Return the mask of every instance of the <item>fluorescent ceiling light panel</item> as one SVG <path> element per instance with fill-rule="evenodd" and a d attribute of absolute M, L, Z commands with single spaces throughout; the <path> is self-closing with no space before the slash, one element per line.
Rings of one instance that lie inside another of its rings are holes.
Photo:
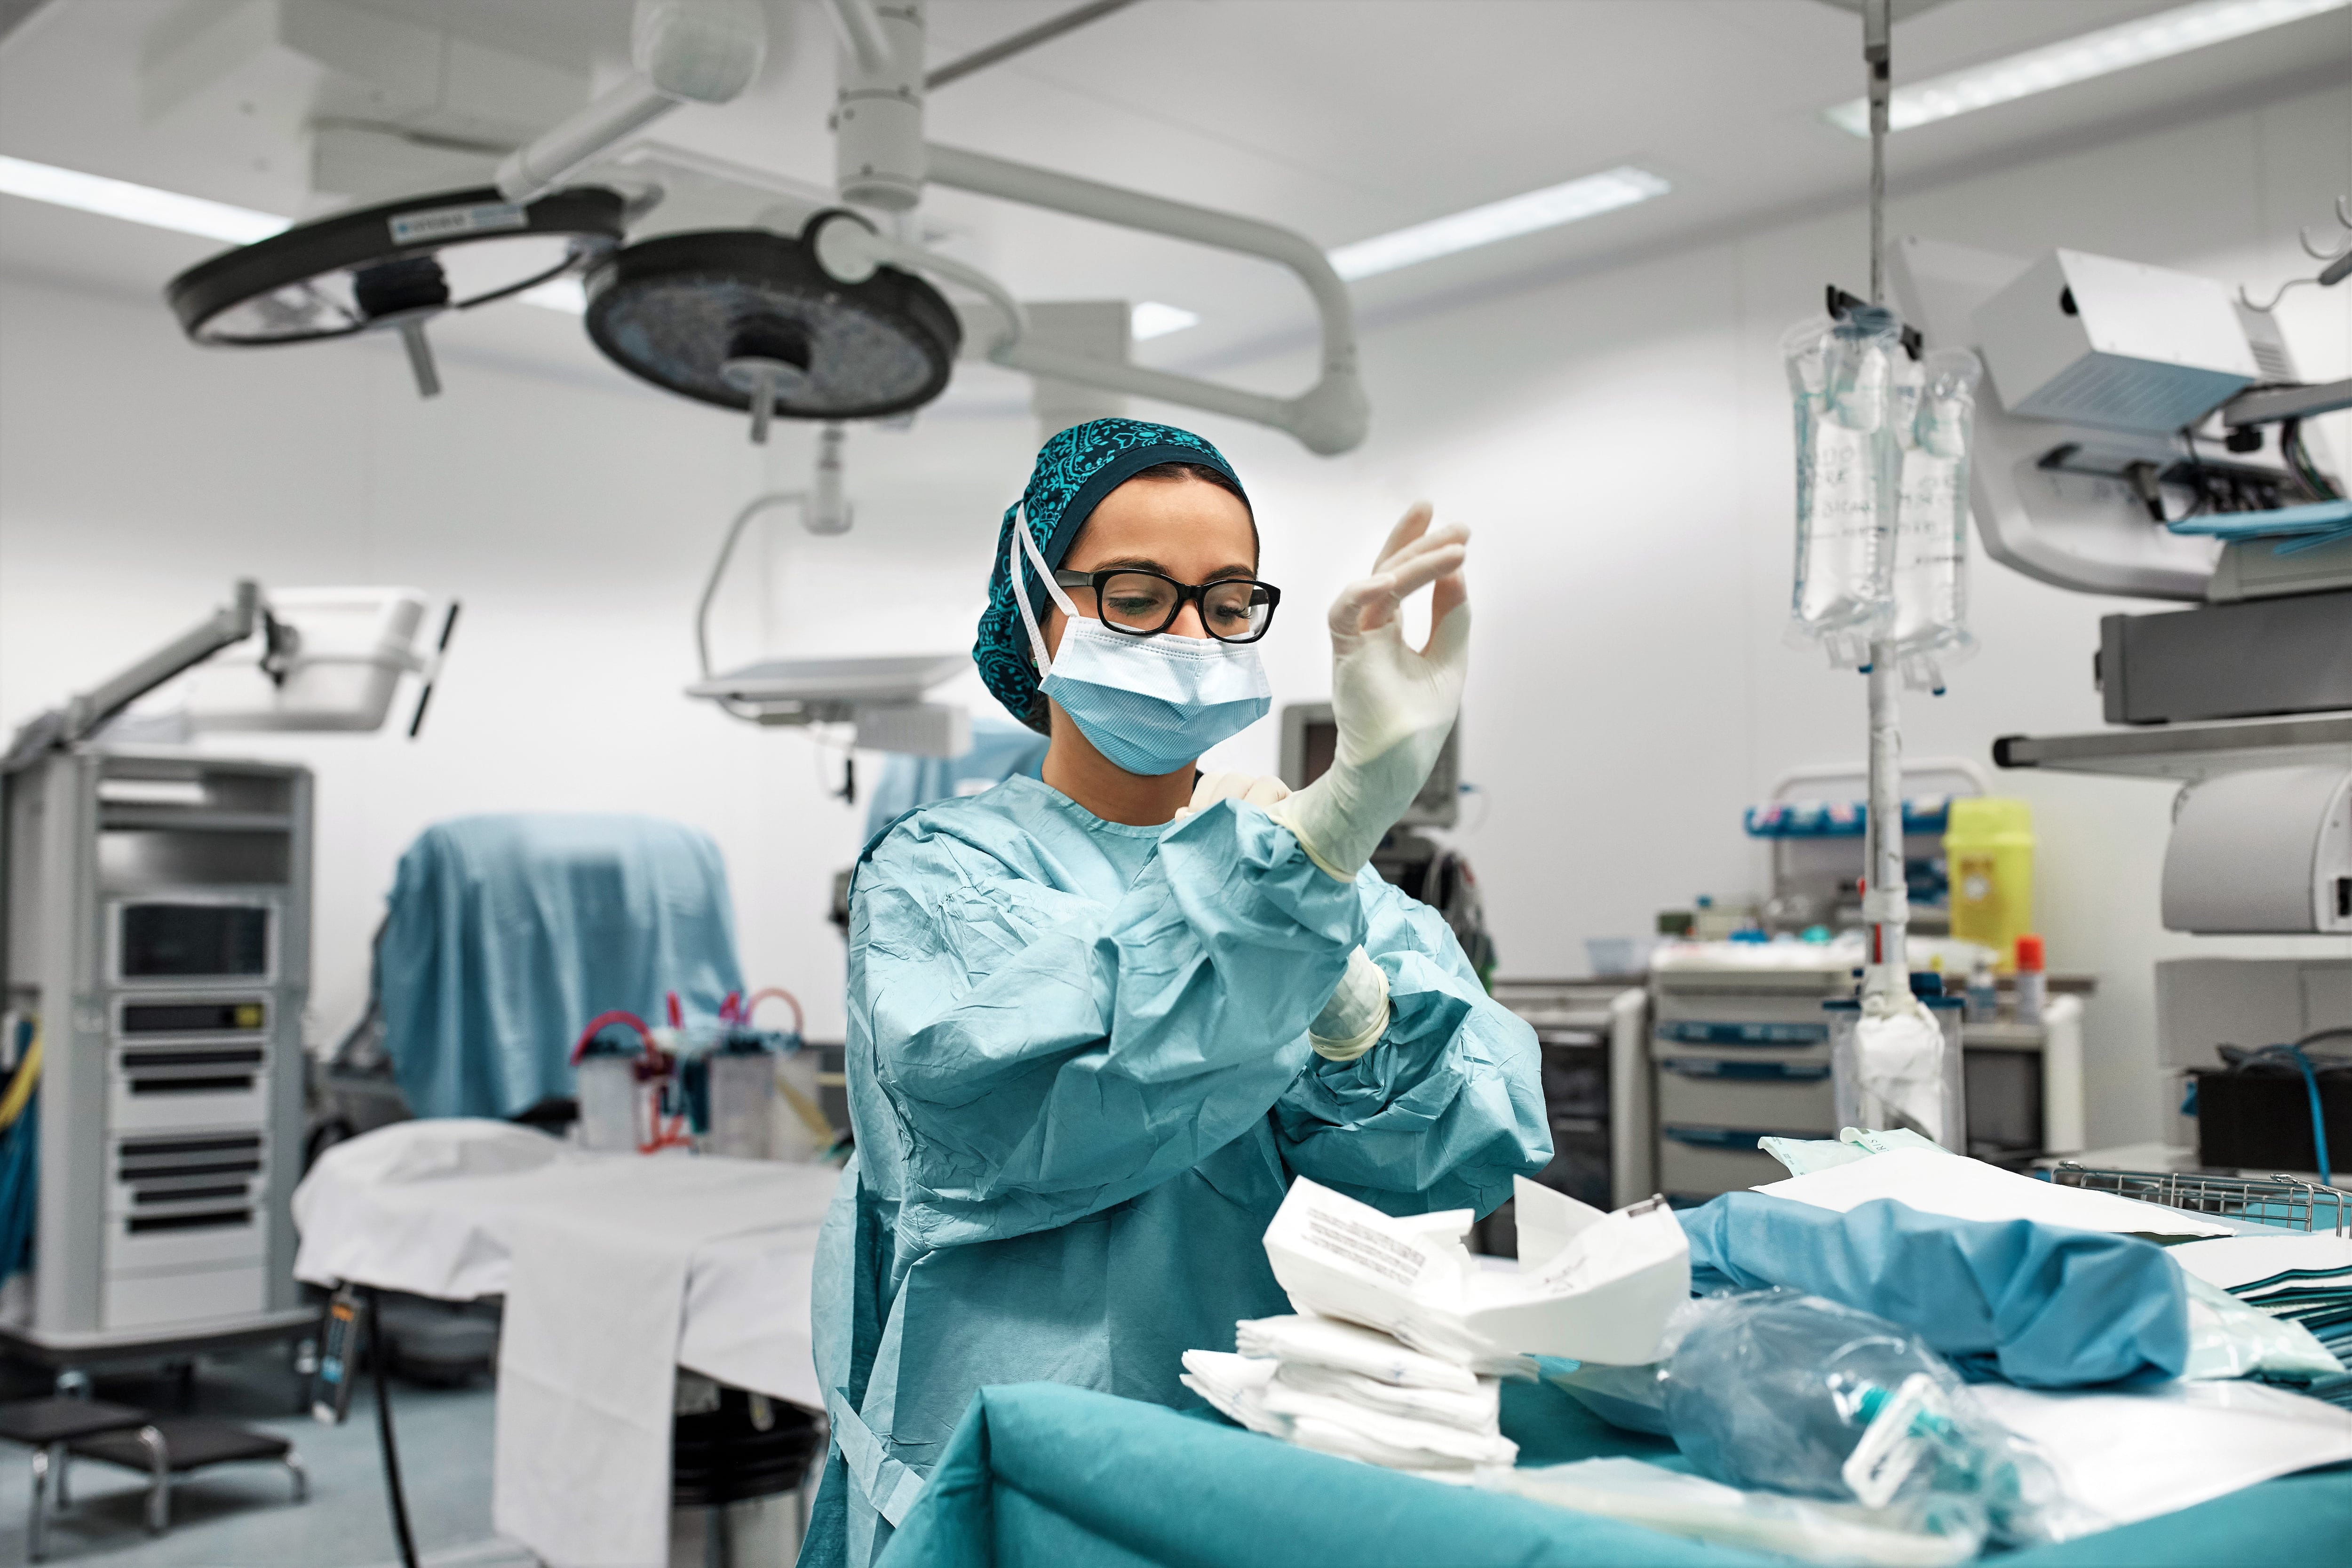
<path fill-rule="evenodd" d="M 0 194 L 11 195 L 236 245 L 251 244 L 292 227 L 291 221 L 278 215 L 0 154 Z M 523 302 L 577 316 L 585 312 L 584 287 L 577 277 L 566 275 L 518 296 Z"/>
<path fill-rule="evenodd" d="M 1340 277 L 1352 281 L 1389 272 L 1439 257 L 1601 214 L 1664 195 L 1673 188 L 1665 179 L 1636 167 L 1623 166 L 1515 196 L 1343 246 L 1329 253 L 1328 259 Z"/>
<path fill-rule="evenodd" d="M 1145 300 L 1134 306 L 1131 312 L 1131 335 L 1137 341 L 1155 339 L 1187 329 L 1198 324 L 1201 319 L 1197 313 L 1170 304 Z"/>
<path fill-rule="evenodd" d="M 290 226 L 288 219 L 273 214 L 97 175 L 0 155 L 0 193 L 234 244 L 246 244 L 273 235 Z"/>
<path fill-rule="evenodd" d="M 1889 101 L 1889 129 L 1899 131 L 2046 91 L 2350 6 L 2352 0 L 2203 0 L 1984 64 L 1895 88 Z M 1828 121 L 1859 138 L 1869 135 L 1867 100 L 1857 99 L 1823 110 Z"/>

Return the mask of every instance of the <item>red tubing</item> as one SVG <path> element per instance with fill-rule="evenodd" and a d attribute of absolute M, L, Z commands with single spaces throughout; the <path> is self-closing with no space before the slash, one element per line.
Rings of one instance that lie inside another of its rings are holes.
<path fill-rule="evenodd" d="M 795 1019 L 793 1031 L 796 1036 L 804 1032 L 804 1014 L 801 1005 L 792 993 L 781 988 L 772 987 L 754 991 L 743 1007 L 740 1016 L 745 1025 L 750 1025 L 753 1012 L 761 1001 L 771 997 L 780 998 L 792 1007 Z"/>
<path fill-rule="evenodd" d="M 571 1052 L 570 1062 L 576 1068 L 583 1057 L 589 1045 L 606 1026 L 617 1023 L 625 1023 L 636 1031 L 648 1055 L 654 1051 L 650 1030 L 637 1015 L 625 1010 L 614 1009 L 604 1012 L 590 1021 L 578 1038 Z"/>

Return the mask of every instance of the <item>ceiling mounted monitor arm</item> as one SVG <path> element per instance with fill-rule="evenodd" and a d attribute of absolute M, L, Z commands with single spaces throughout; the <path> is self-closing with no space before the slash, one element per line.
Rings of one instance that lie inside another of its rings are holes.
<path fill-rule="evenodd" d="M 633 75 L 570 118 L 510 154 L 499 167 L 494 183 L 509 201 L 528 204 L 557 187 L 572 172 L 682 103 L 724 104 L 740 95 L 757 77 L 765 60 L 767 36 L 765 16 L 756 0 L 637 0 L 632 28 Z"/>
<path fill-rule="evenodd" d="M 208 618 L 108 680 L 22 726 L 14 738 L 0 771 L 14 771 L 39 755 L 79 743 L 133 702 L 226 648 L 249 637 L 267 616 L 257 583 L 242 579 L 236 583 L 232 601 L 216 609 Z"/>
<path fill-rule="evenodd" d="M 1321 249 L 1302 235 L 1276 225 L 935 143 L 924 147 L 929 179 L 935 183 L 1271 260 L 1297 274 L 1315 301 L 1321 325 L 1321 373 L 1315 384 L 1295 398 L 1276 398 L 1196 378 L 1056 351 L 1016 338 L 991 350 L 989 359 L 1013 369 L 1241 418 L 1285 431 L 1318 455 L 1331 455 L 1352 450 L 1366 435 L 1370 410 L 1359 373 L 1351 298 Z"/>

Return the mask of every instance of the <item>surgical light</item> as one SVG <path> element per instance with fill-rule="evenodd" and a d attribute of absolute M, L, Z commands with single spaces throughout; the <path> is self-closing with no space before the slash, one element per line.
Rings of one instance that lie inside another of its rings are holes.
<path fill-rule="evenodd" d="M 1329 252 L 1329 263 L 1341 278 L 1352 281 L 1630 206 L 1666 194 L 1673 189 L 1668 180 L 1630 164 L 1517 195 L 1343 246 Z"/>
<path fill-rule="evenodd" d="M 219 241 L 245 244 L 273 236 L 289 227 L 289 220 L 274 214 L 74 170 L 0 155 L 0 193 Z"/>
<path fill-rule="evenodd" d="M 594 262 L 586 272 L 587 330 L 598 349 L 625 370 L 659 387 L 715 405 L 751 412 L 753 441 L 765 442 L 771 417 L 836 421 L 883 417 L 919 407 L 943 392 L 962 340 L 961 326 L 951 306 L 930 284 L 896 267 L 869 264 L 849 279 L 828 270 L 819 258 L 817 238 L 827 224 L 866 224 L 840 208 L 813 215 L 799 236 L 758 229 L 679 232 L 625 246 Z"/>
<path fill-rule="evenodd" d="M 1201 319 L 1197 313 L 1176 306 L 1156 301 L 1142 301 L 1132 307 L 1130 329 L 1133 339 L 1139 341 L 1160 338 L 1187 329 L 1198 324 Z"/>
<path fill-rule="evenodd" d="M 2344 8 L 2351 0 L 2203 0 L 1896 89 L 1889 103 L 1889 130 L 1901 131 L 2007 102 Z M 1858 98 L 1822 111 L 1828 122 L 1861 139 L 1869 136 L 1867 100 Z"/>
<path fill-rule="evenodd" d="M 525 204 L 505 201 L 495 188 L 484 187 L 426 195 L 331 215 L 229 250 L 178 275 L 164 288 L 165 298 L 191 340 L 210 346 L 260 347 L 390 330 L 401 337 L 422 396 L 437 394 L 440 382 L 424 335 L 426 322 L 445 312 L 466 310 L 547 285 L 612 251 L 622 236 L 625 202 L 617 193 L 596 187 L 567 188 Z"/>

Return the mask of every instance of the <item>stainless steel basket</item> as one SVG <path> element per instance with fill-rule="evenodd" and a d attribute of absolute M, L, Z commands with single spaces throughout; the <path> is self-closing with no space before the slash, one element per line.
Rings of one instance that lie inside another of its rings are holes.
<path fill-rule="evenodd" d="M 2352 1192 L 2318 1185 L 2279 1173 L 2266 1178 L 2190 1173 L 2169 1173 L 2088 1168 L 2063 1161 L 2050 1173 L 2055 1184 L 2104 1192 L 2218 1218 L 2240 1219 L 2281 1228 L 2340 1236 L 2352 1235 Z"/>

